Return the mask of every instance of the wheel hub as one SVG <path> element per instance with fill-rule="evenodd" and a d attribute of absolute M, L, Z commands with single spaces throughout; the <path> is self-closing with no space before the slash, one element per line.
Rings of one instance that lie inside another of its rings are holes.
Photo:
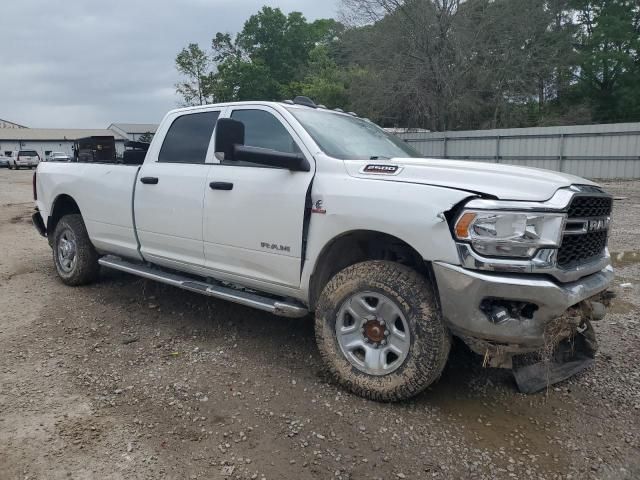
<path fill-rule="evenodd" d="M 364 325 L 363 329 L 365 338 L 369 340 L 374 343 L 380 343 L 386 338 L 385 331 L 384 321 L 380 321 L 377 319 L 373 319 L 367 321 Z"/>
<path fill-rule="evenodd" d="M 368 291 L 361 291 L 355 293 L 345 300 L 338 312 L 336 323 L 336 334 L 339 346 L 348 361 L 357 369 L 371 375 L 386 375 L 392 373 L 401 366 L 407 357 L 411 346 L 411 341 L 409 324 L 400 308 L 392 299 L 381 293 Z"/>
<path fill-rule="evenodd" d="M 59 265 L 64 272 L 68 273 L 72 271 L 76 262 L 76 246 L 75 237 L 71 231 L 65 231 L 60 237 L 57 248 Z"/>

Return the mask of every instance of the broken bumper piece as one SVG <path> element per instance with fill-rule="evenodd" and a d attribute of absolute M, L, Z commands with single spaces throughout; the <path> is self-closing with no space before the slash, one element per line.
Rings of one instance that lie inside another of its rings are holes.
<path fill-rule="evenodd" d="M 436 261 L 433 266 L 437 282 L 443 316 L 453 334 L 462 339 L 472 351 L 482 356 L 484 366 L 513 369 L 516 381 L 521 392 L 532 393 L 566 379 L 587 368 L 593 363 L 597 345 L 591 321 L 603 319 L 610 296 L 607 290 L 614 277 L 612 266 L 608 266 L 600 271 L 570 283 L 562 283 L 540 276 L 480 272 Z M 513 366 L 524 358 L 535 358 L 537 363 Z"/>
<path fill-rule="evenodd" d="M 565 380 L 588 368 L 593 365 L 597 346 L 594 330 L 590 323 L 586 320 L 584 330 L 578 332 L 570 339 L 566 339 L 560 342 L 553 353 L 552 357 L 529 365 L 514 368 L 513 372 L 515 380 L 519 389 L 522 393 L 533 393 L 543 390 L 549 386 Z"/>

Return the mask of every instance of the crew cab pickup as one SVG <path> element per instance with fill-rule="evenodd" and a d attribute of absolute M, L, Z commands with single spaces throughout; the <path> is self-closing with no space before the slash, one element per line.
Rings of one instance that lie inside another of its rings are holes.
<path fill-rule="evenodd" d="M 103 266 L 283 316 L 307 318 L 313 313 L 317 343 L 323 361 L 336 381 L 355 393 L 371 399 L 389 401 L 410 398 L 437 380 L 445 367 L 453 336 L 460 338 L 490 366 L 510 367 L 527 352 L 546 352 L 544 378 L 557 366 L 559 380 L 577 371 L 575 352 L 561 346 L 584 344 L 591 357 L 596 344 L 590 321 L 602 318 L 613 273 L 606 245 L 613 199 L 591 181 L 557 172 L 505 165 L 423 158 L 404 142 L 369 121 L 352 114 L 322 108 L 302 96 L 293 101 L 228 103 L 173 110 L 165 116 L 141 164 L 89 163 L 40 163 L 33 179 L 37 208 L 32 221 L 52 246 L 55 267 L 64 284 L 81 285 L 95 280 Z M 516 370 L 516 378 L 526 391 L 540 389 L 535 363 Z"/>

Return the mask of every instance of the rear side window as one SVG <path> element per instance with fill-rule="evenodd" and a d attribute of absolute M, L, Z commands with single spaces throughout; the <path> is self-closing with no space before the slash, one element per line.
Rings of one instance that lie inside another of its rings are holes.
<path fill-rule="evenodd" d="M 289 153 L 299 153 L 301 152 L 294 140 L 280 121 L 275 116 L 268 112 L 261 110 L 237 110 L 232 113 L 233 119 L 243 122 L 245 127 L 245 145 L 253 147 L 259 147 Z"/>
<path fill-rule="evenodd" d="M 172 163 L 193 163 L 197 164 L 205 162 L 207 151 L 219 112 L 204 112 L 184 115 L 174 120 L 165 137 L 158 159 L 159 162 Z"/>

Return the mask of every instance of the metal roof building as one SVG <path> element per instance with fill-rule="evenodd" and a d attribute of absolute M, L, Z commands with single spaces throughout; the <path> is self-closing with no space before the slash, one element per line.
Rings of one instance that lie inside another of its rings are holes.
<path fill-rule="evenodd" d="M 7 121 L 9 120 L 0 119 L 0 129 L 8 128 L 7 129 L 11 128 L 20 129 L 24 129 L 28 127 L 13 122 Z"/>
<path fill-rule="evenodd" d="M 29 128 L 0 128 L 0 153 L 6 156 L 10 156 L 12 151 L 27 149 L 36 150 L 43 159 L 52 151 L 73 154 L 73 144 L 76 139 L 91 136 L 113 136 L 116 141 L 116 147 L 117 153 L 122 154 L 126 138 L 112 130 L 106 129 L 51 129 Z"/>
<path fill-rule="evenodd" d="M 123 137 L 136 142 L 142 136 L 148 133 L 155 134 L 159 124 L 144 124 L 122 123 L 112 123 L 108 128 Z"/>

